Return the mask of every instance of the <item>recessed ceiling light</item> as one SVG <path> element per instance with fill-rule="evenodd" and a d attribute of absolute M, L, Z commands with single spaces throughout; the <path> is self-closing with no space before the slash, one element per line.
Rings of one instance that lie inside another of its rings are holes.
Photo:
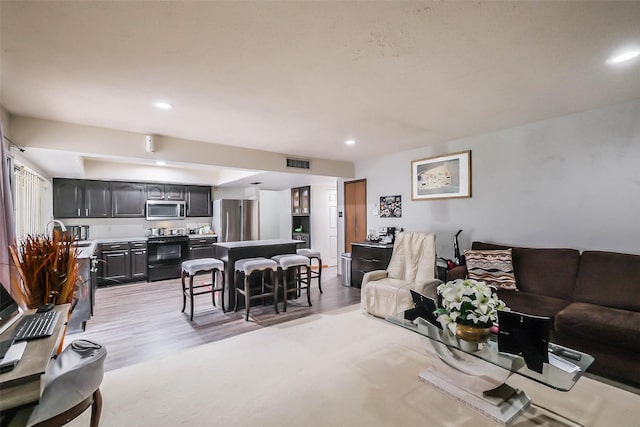
<path fill-rule="evenodd" d="M 166 110 L 172 109 L 175 107 L 171 104 L 166 102 L 156 102 L 153 104 L 156 108 Z"/>
<path fill-rule="evenodd" d="M 640 51 L 636 50 L 632 50 L 634 51 L 629 51 L 610 57 L 606 62 L 612 64 L 624 62 L 632 59 L 640 55 Z"/>
<path fill-rule="evenodd" d="M 356 141 L 352 139 L 350 139 L 343 142 L 347 145 L 355 145 Z"/>
<path fill-rule="evenodd" d="M 157 164 L 155 165 L 162 166 L 166 166 L 167 163 L 164 161 L 159 160 L 159 161 L 154 162 Z"/>

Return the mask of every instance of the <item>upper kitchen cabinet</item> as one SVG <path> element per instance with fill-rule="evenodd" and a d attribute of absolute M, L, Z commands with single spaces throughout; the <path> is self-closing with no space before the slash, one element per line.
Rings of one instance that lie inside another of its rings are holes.
<path fill-rule="evenodd" d="M 292 215 L 310 215 L 310 186 L 305 187 L 291 188 L 292 196 L 291 194 L 292 206 Z"/>
<path fill-rule="evenodd" d="M 187 216 L 188 217 L 208 217 L 212 216 L 212 209 L 211 186 L 186 186 Z"/>
<path fill-rule="evenodd" d="M 98 218 L 109 217 L 111 214 L 111 198 L 110 183 L 102 181 L 76 180 L 71 179 L 53 178 L 53 199 L 54 217 L 59 218 Z"/>
<path fill-rule="evenodd" d="M 185 200 L 185 185 L 163 184 L 155 184 L 147 183 L 147 200 L 160 200 L 177 201 L 181 201 Z"/>
<path fill-rule="evenodd" d="M 147 196 L 146 184 L 142 183 L 118 182 L 111 183 L 112 201 L 112 217 L 145 217 L 145 204 Z"/>

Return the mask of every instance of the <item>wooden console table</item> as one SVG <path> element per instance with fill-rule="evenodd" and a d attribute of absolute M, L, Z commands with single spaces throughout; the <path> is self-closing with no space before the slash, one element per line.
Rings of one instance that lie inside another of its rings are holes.
<path fill-rule="evenodd" d="M 13 370 L 0 374 L 0 411 L 4 411 L 21 406 L 38 403 L 43 392 L 46 379 L 47 370 L 50 362 L 56 353 L 64 336 L 65 326 L 68 320 L 69 304 L 61 304 L 53 309 L 60 312 L 54 331 L 50 337 L 28 341 L 27 345 L 22 357 Z M 0 341 L 9 339 L 20 320 L 0 335 Z M 32 314 L 36 310 L 28 310 L 24 314 Z"/>

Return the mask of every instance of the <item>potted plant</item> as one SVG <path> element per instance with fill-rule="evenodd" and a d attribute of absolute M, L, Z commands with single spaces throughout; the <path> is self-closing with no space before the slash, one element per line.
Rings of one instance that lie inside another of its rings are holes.
<path fill-rule="evenodd" d="M 498 310 L 508 310 L 505 304 L 493 291 L 496 287 L 488 285 L 484 282 L 471 279 L 458 279 L 437 286 L 437 292 L 442 298 L 442 307 L 437 309 L 435 313 L 439 322 L 462 340 L 461 345 L 462 349 L 473 350 L 477 349 L 477 343 L 486 341 L 490 333 L 490 328 L 497 319 Z"/>
<path fill-rule="evenodd" d="M 29 235 L 9 248 L 14 263 L 22 280 L 22 284 L 17 290 L 25 306 L 30 309 L 39 307 L 48 303 L 59 304 L 72 303 L 78 276 L 77 251 L 73 245 L 74 237 L 66 233 L 54 233 L 52 237 L 41 235 Z"/>

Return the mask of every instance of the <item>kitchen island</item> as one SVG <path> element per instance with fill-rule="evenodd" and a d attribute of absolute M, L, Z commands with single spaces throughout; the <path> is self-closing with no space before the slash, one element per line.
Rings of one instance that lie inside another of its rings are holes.
<path fill-rule="evenodd" d="M 296 240 L 280 239 L 273 239 L 269 240 L 263 240 L 224 242 L 214 244 L 215 252 L 215 258 L 222 260 L 225 264 L 226 286 L 226 293 L 223 297 L 226 303 L 227 310 L 233 310 L 235 303 L 235 288 L 234 265 L 237 260 L 245 258 L 263 257 L 268 258 L 276 255 L 285 254 L 295 254 L 298 245 L 305 242 Z"/>

